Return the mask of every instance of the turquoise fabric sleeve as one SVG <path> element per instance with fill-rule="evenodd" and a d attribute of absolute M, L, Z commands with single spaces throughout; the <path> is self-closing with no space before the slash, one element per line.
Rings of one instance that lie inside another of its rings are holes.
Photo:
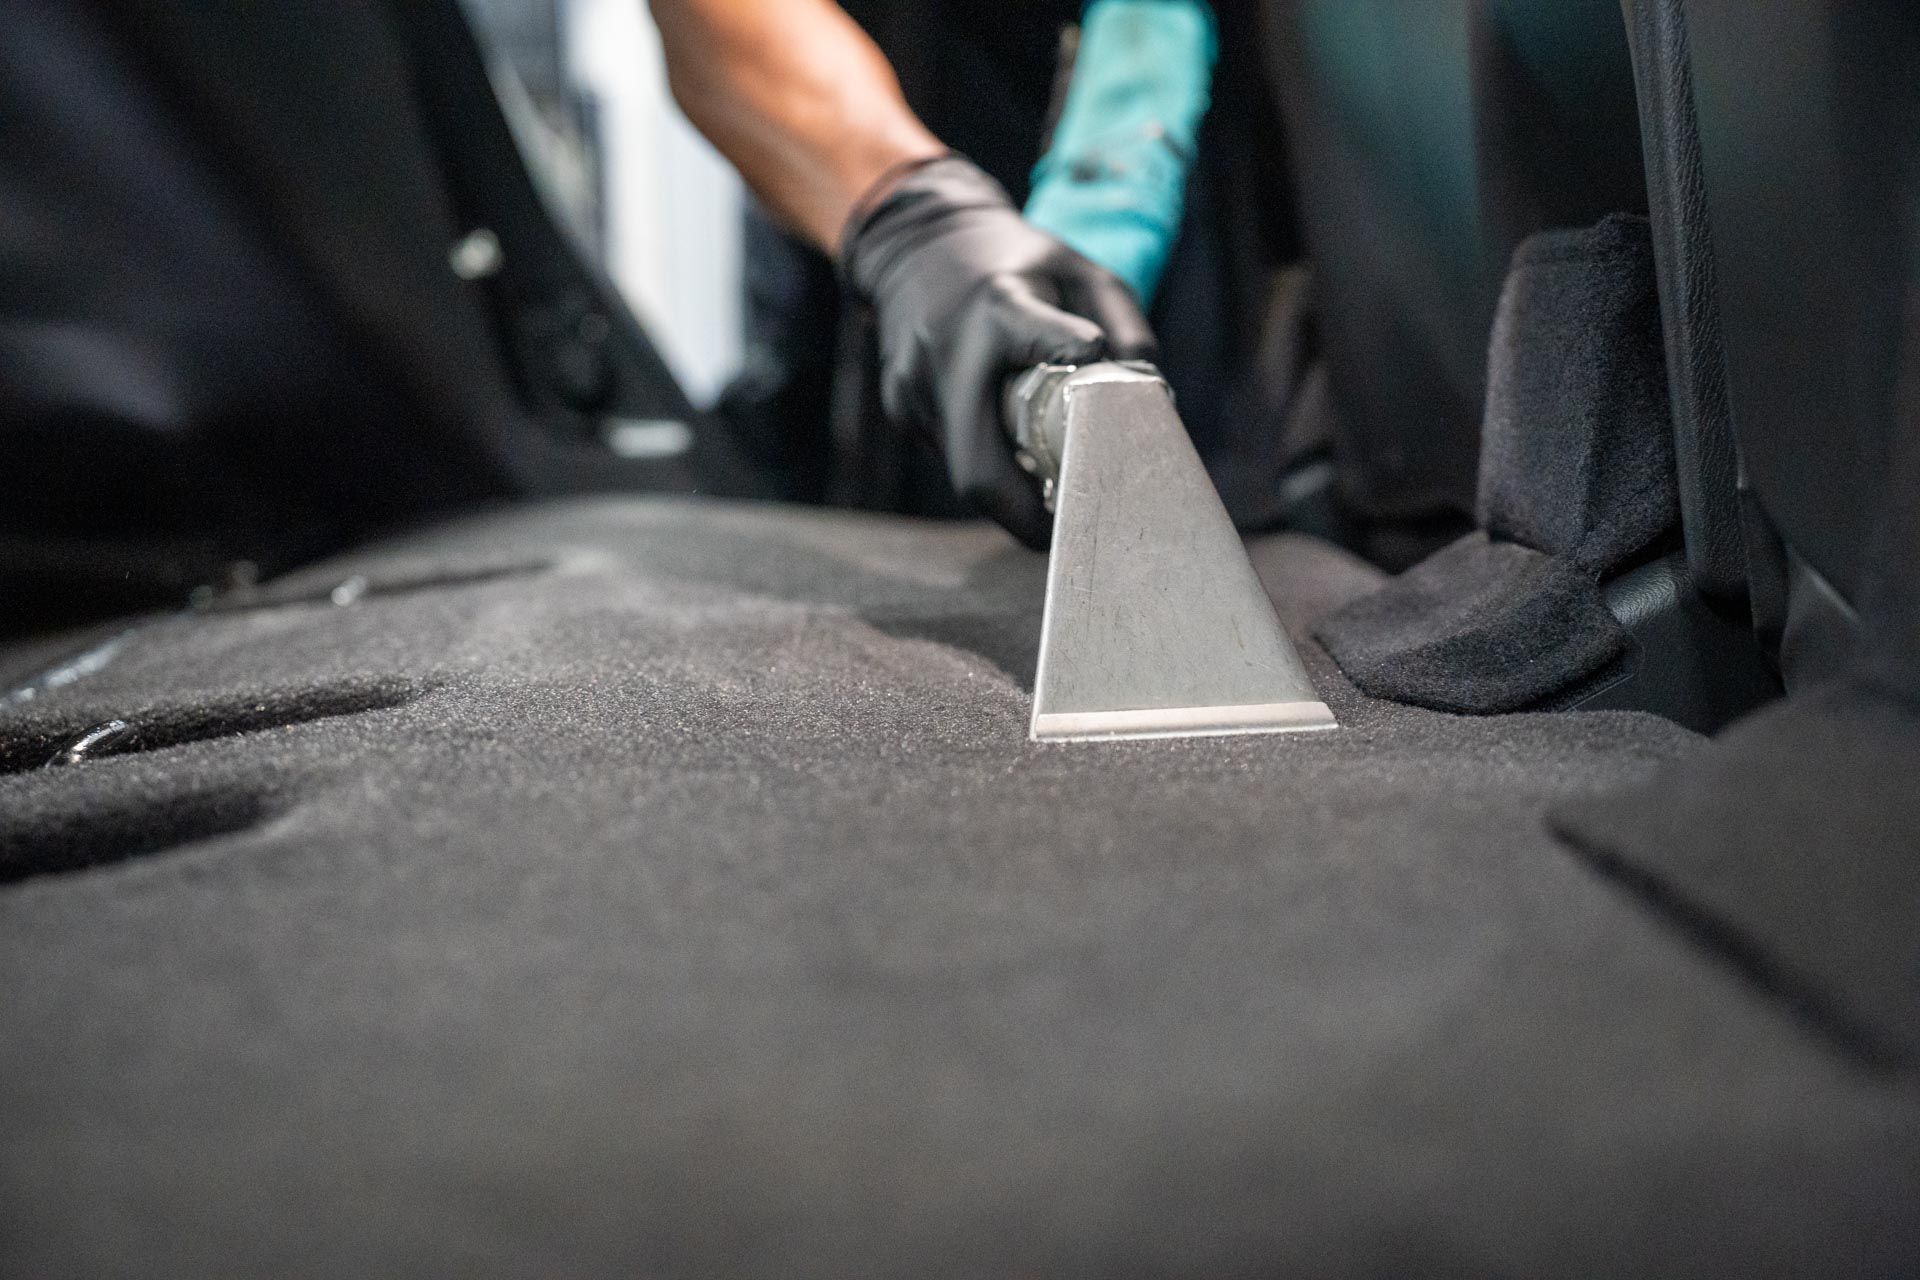
<path fill-rule="evenodd" d="M 1209 102 L 1218 39 L 1214 17 L 1205 0 L 1092 0 L 1085 13 L 1071 82 L 1052 145 L 1035 169 L 1026 218 L 1125 280 L 1144 306 L 1151 301 L 1181 223 L 1187 175 L 1195 154 L 1198 128 Z"/>

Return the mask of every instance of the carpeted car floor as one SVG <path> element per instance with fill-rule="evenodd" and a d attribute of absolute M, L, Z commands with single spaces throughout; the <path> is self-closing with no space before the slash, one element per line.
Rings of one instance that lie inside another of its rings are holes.
<path fill-rule="evenodd" d="M 988 528 L 678 502 L 610 501 L 510 512 L 427 532 L 126 635 L 47 679 L 50 652 L 14 653 L 0 723 L 0 1272 L 8 1275 L 1243 1276 L 1902 1273 L 1920 1248 L 1920 1082 L 1860 1058 L 1553 839 L 1548 806 L 1642 780 L 1701 741 L 1657 718 L 1609 712 L 1468 719 L 1362 699 L 1315 649 L 1307 655 L 1344 727 L 1330 735 L 1040 748 L 1024 742 L 1044 563 Z M 1258 544 L 1260 570 L 1295 630 L 1376 584 L 1371 571 L 1321 544 L 1285 537 Z M 130 725 L 66 768 L 41 763 L 111 719 Z"/>

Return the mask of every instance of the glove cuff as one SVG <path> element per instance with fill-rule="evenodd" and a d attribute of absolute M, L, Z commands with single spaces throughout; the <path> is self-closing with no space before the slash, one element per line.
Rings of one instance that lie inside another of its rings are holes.
<path fill-rule="evenodd" d="M 885 169 L 869 186 L 854 203 L 845 221 L 840 239 L 842 256 L 860 227 L 868 220 L 902 182 L 918 171 L 956 157 L 956 153 L 948 151 L 936 155 L 915 157 L 896 162 Z"/>
<path fill-rule="evenodd" d="M 871 300 L 891 267 L 925 239 L 925 234 L 955 213 L 984 208 L 1003 208 L 1014 212 L 1010 197 L 993 178 L 956 151 L 937 156 L 912 159 L 887 170 L 855 205 L 841 237 L 839 264 L 842 280 L 861 296 Z"/>

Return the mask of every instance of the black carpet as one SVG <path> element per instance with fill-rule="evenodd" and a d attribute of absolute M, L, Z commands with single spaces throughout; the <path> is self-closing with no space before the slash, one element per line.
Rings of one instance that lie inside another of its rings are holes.
<path fill-rule="evenodd" d="M 1298 737 L 1038 748 L 1024 742 L 1043 563 L 987 528 L 673 503 L 599 502 L 476 520 L 338 562 L 221 610 L 152 623 L 86 674 L 0 706 L 0 1007 L 0 1273 L 26 1275 L 1455 1275 L 1899 1273 L 1920 1245 L 1920 1085 L 1872 1063 L 1554 841 L 1543 814 L 1696 754 L 1700 740 L 1660 720 L 1615 712 L 1463 718 L 1365 700 L 1309 651 L 1341 731 Z M 1257 548 L 1261 571 L 1296 627 L 1372 588 L 1372 572 L 1322 545 L 1281 537 Z M 43 770 L 31 761 L 113 718 L 130 726 L 87 762 Z"/>

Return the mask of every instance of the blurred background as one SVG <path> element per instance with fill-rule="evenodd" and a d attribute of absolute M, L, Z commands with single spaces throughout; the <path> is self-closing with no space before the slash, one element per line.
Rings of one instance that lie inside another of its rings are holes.
<path fill-rule="evenodd" d="M 657 34 L 643 4 L 630 0 L 463 0 L 488 50 L 496 91 L 551 205 L 584 247 L 596 257 L 647 325 L 663 357 L 697 406 L 710 407 L 741 366 L 743 344 L 741 237 L 713 231 L 742 225 L 742 190 L 736 174 L 688 124 L 670 99 Z"/>
<path fill-rule="evenodd" d="M 0 174 L 37 202 L 18 237 L 24 269 L 0 273 L 0 315 L 14 316 L 20 376 L 0 379 L 0 417 L 18 422 L 0 537 L 17 545 L 0 590 L 71 614 L 146 606 L 234 576 L 267 575 L 437 513 L 493 500 L 603 492 L 699 493 L 941 517 L 963 515 L 932 442 L 881 412 L 872 321 L 823 256 L 771 222 L 670 101 L 657 34 L 642 0 L 386 0 L 258 6 L 24 8 L 0 48 Z M 1386 0 L 1212 0 L 1220 37 L 1208 108 L 1184 160 L 1181 220 L 1148 310 L 1185 425 L 1238 525 L 1314 533 L 1401 568 L 1471 527 L 1488 333 L 1511 251 L 1527 233 L 1646 207 L 1626 36 L 1616 0 L 1473 0 L 1414 7 Z M 1083 0 L 841 0 L 891 61 L 910 107 L 1024 205 L 1074 65 Z M 152 191 L 173 192 L 169 218 L 151 217 Z"/>

